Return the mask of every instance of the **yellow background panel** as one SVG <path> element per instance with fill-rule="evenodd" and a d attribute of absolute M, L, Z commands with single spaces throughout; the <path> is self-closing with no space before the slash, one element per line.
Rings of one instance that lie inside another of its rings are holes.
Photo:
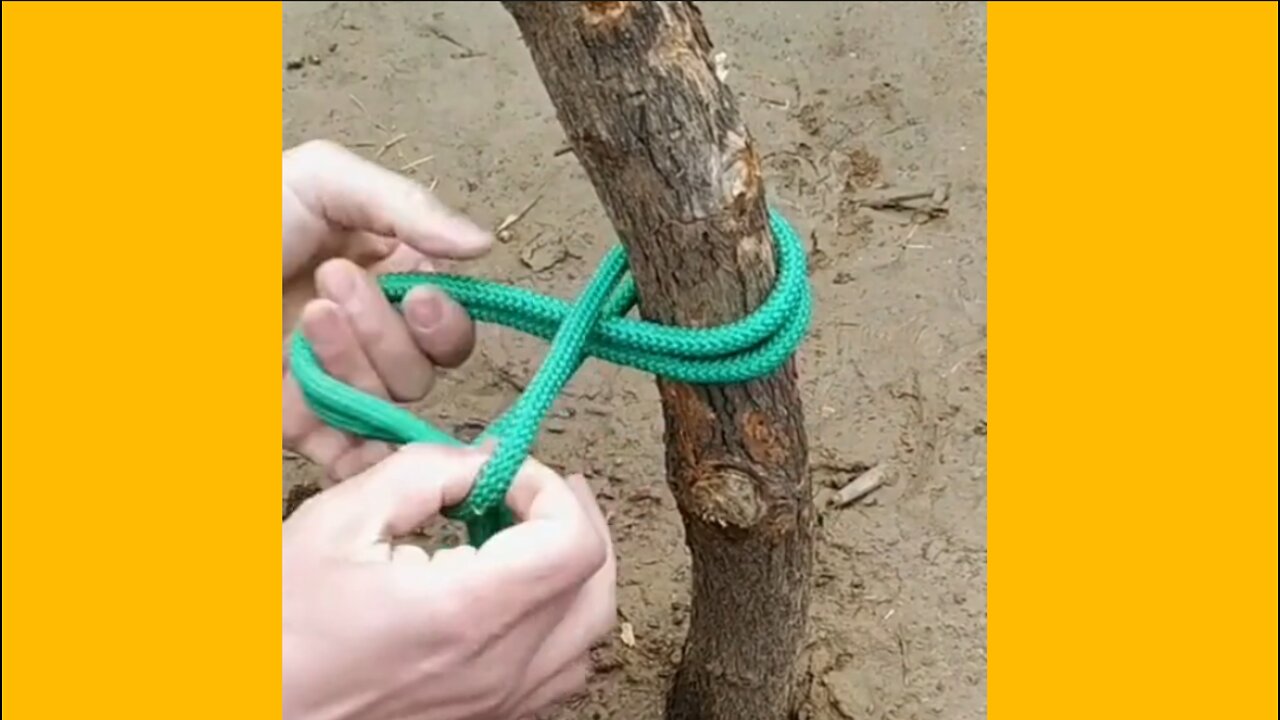
<path fill-rule="evenodd" d="M 60 717 L 211 718 L 270 717 L 279 711 L 278 401 L 276 296 L 279 266 L 280 5 L 273 3 L 3 3 L 3 711 L 6 718 Z"/>
<path fill-rule="evenodd" d="M 1276 5 L 1272 4 L 997 4 L 990 7 L 990 709 L 992 718 L 1275 717 L 1276 675 Z M 280 32 L 279 4 L 3 4 L 3 709 L 19 718 L 101 715 L 216 717 L 274 715 L 278 707 L 277 427 L 274 296 L 277 271 Z"/>
<path fill-rule="evenodd" d="M 989 711 L 993 720 L 1113 718 L 1275 718 L 1276 714 L 1276 23 L 1275 3 L 994 3 L 989 8 Z"/>

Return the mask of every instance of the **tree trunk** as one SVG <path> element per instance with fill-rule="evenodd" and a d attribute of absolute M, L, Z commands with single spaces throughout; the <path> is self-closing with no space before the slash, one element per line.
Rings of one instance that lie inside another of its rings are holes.
<path fill-rule="evenodd" d="M 752 312 L 772 290 L 775 271 L 759 158 L 729 90 L 718 80 L 710 57 L 711 45 L 697 8 L 686 2 L 504 2 L 519 27 L 571 143 L 629 254 L 643 317 L 663 324 L 704 327 L 732 322 Z M 814 525 L 803 416 L 793 361 L 771 377 L 739 385 L 699 387 L 658 379 L 664 415 L 668 481 L 682 515 L 692 559 L 692 617 L 682 661 L 666 704 L 668 720 L 784 720 L 795 716 L 803 694 L 801 660 L 806 635 Z"/>

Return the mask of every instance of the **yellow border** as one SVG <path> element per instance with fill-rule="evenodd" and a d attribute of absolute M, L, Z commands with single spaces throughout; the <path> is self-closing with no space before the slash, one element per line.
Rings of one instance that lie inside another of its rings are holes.
<path fill-rule="evenodd" d="M 272 718 L 278 710 L 278 381 L 276 296 L 278 280 L 281 12 L 279 3 L 3 3 L 3 716 L 8 717 Z"/>
<path fill-rule="evenodd" d="M 1277 294 L 1277 16 L 1275 3 L 995 3 L 989 7 L 989 277 L 990 281 L 989 708 L 992 719 L 1276 718 Z"/>
<path fill-rule="evenodd" d="M 1263 718 L 1276 716 L 1276 4 L 995 4 L 990 7 L 991 262 L 990 678 L 991 718 Z M 3 711 L 18 716 L 238 717 L 275 713 L 278 706 L 275 313 L 278 211 L 280 12 L 279 4 L 5 4 L 3 8 Z"/>

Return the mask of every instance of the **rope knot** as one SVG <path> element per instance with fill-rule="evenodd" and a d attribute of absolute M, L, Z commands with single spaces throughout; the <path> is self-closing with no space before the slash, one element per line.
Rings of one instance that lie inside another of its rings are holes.
<path fill-rule="evenodd" d="M 615 245 L 605 256 L 594 276 L 573 304 L 521 288 L 450 274 L 390 274 L 379 278 L 384 295 L 398 307 L 412 288 L 429 284 L 443 290 L 465 307 L 476 321 L 501 325 L 550 341 L 548 354 L 524 393 L 474 441 L 495 440 L 496 448 L 465 500 L 445 513 L 467 525 L 469 543 L 478 546 L 514 521 L 504 499 L 512 481 L 529 454 L 551 405 L 586 359 L 590 356 L 695 386 L 739 383 L 771 374 L 792 356 L 808 330 L 813 307 L 802 243 L 786 220 L 771 208 L 768 218 L 778 260 L 776 283 L 768 298 L 751 314 L 733 323 L 713 328 L 670 327 L 627 317 L 637 301 L 624 249 Z M 334 379 L 323 369 L 306 339 L 297 331 L 292 340 L 291 368 L 309 406 L 324 423 L 357 436 L 398 444 L 418 442 L 454 445 L 463 443 L 405 409 Z"/>

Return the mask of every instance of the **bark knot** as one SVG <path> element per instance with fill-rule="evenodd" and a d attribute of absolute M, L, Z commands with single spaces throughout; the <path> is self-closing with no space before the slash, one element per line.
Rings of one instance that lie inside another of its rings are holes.
<path fill-rule="evenodd" d="M 723 527 L 744 530 L 754 527 L 764 514 L 764 503 L 758 491 L 756 481 L 750 473 L 731 464 L 716 462 L 709 462 L 692 470 L 688 491 L 688 496 L 693 510 L 701 520 Z"/>

